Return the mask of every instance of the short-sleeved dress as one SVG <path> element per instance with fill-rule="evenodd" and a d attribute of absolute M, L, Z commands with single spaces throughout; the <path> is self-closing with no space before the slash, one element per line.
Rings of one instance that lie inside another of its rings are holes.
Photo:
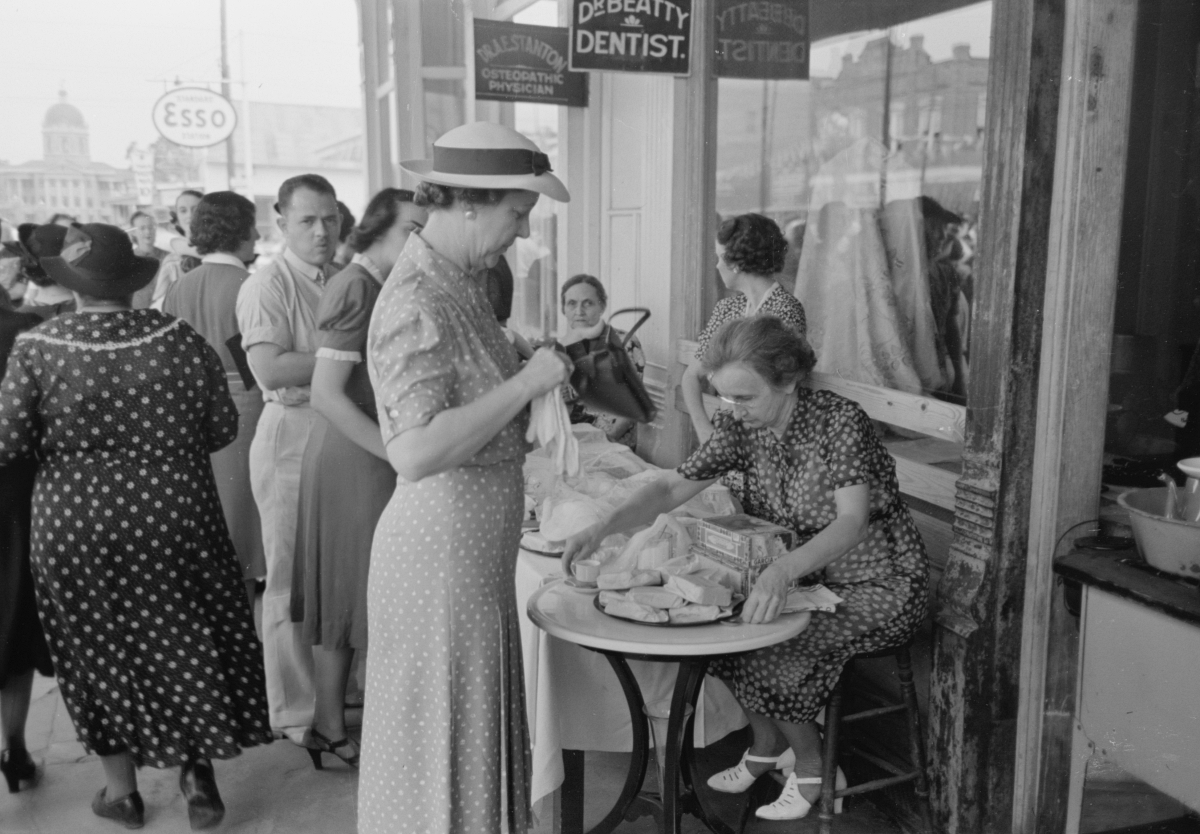
<path fill-rule="evenodd" d="M 291 600 L 292 621 L 302 623 L 305 641 L 328 648 L 367 647 L 367 585 L 371 546 L 376 525 L 395 488 L 396 474 L 390 463 L 366 451 L 318 414 L 306 445 L 300 483 L 300 505 Z M 374 274 L 357 258 L 329 280 L 317 311 L 317 357 L 354 363 L 347 385 L 347 394 L 366 415 L 377 422 L 375 399 L 364 360 L 370 318 L 385 277 Z"/>
<path fill-rule="evenodd" d="M 714 416 L 715 434 L 678 469 L 690 480 L 709 480 L 734 471 L 745 476 L 734 489 L 747 513 L 792 529 L 804 543 L 836 519 L 835 489 L 866 483 L 870 490 L 869 531 L 864 541 L 808 579 L 822 582 L 844 599 L 835 613 L 815 613 L 808 628 L 795 638 L 772 647 L 716 661 L 709 670 L 712 675 L 731 682 L 738 702 L 753 712 L 796 723 L 812 721 L 824 705 L 846 662 L 855 654 L 897 646 L 909 639 L 922 621 L 927 606 L 928 562 L 922 539 L 899 493 L 894 464 L 861 407 L 836 393 L 803 389 L 782 441 L 767 428 L 751 429 L 725 411 Z"/>
<path fill-rule="evenodd" d="M 232 441 L 238 423 L 219 358 L 199 334 L 181 320 L 149 310 L 70 314 L 18 336 L 0 394 L 0 465 L 36 454 L 41 460 L 34 492 L 31 559 L 39 606 L 66 705 L 85 749 L 102 756 L 127 751 L 135 763 L 164 767 L 183 764 L 191 757 L 230 758 L 244 747 L 270 742 L 260 647 L 215 487 L 208 454 Z"/>
<path fill-rule="evenodd" d="M 266 575 L 266 562 L 263 547 L 262 522 L 252 493 L 249 460 L 250 449 L 264 405 L 261 392 L 255 387 L 247 388 L 228 342 L 240 333 L 236 314 L 236 300 L 241 287 L 250 275 L 242 266 L 221 261 L 205 261 L 187 274 L 187 281 L 177 281 L 169 288 L 162 306 L 163 312 L 185 320 L 207 340 L 222 360 L 228 386 L 239 416 L 237 437 L 234 441 L 211 455 L 214 474 L 227 525 L 246 579 L 257 579 Z M 223 254 L 211 257 L 225 258 Z"/>
<path fill-rule="evenodd" d="M 523 508 L 522 465 L 528 446 L 524 439 L 528 418 L 523 412 L 463 465 L 413 483 L 401 478 L 376 530 L 368 585 L 370 637 L 359 793 L 359 834 L 494 834 L 528 830 L 530 755 L 514 577 Z M 518 372 L 518 358 L 495 319 L 483 287 L 413 233 L 383 290 L 375 309 L 368 342 L 368 359 L 385 444 L 403 432 L 429 423 L 439 412 L 471 403 Z"/>
<path fill-rule="evenodd" d="M 807 337 L 807 325 L 805 311 L 800 301 L 776 283 L 762 300 L 756 311 L 751 311 L 749 298 L 742 293 L 737 293 L 718 302 L 698 339 L 696 358 L 702 360 L 709 343 L 718 330 L 726 323 L 745 318 L 749 315 L 758 316 L 775 316 L 793 328 L 802 336 Z"/>
<path fill-rule="evenodd" d="M 757 310 L 751 311 L 749 298 L 744 293 L 737 293 L 718 302 L 698 339 L 696 358 L 702 361 L 712 339 L 724 324 L 751 316 L 774 316 L 793 328 L 803 337 L 807 337 L 807 325 L 806 316 L 802 303 L 776 283 L 761 300 Z M 736 492 L 741 489 L 741 474 L 731 471 L 721 482 Z"/>

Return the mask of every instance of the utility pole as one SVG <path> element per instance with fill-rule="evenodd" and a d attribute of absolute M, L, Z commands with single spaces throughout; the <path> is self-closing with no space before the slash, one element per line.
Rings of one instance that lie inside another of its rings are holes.
<path fill-rule="evenodd" d="M 230 80 L 226 27 L 226 0 L 220 0 L 220 27 L 221 49 L 221 92 L 227 101 L 231 101 Z M 232 190 L 236 167 L 233 134 L 226 141 L 226 163 L 228 183 L 227 188 Z"/>

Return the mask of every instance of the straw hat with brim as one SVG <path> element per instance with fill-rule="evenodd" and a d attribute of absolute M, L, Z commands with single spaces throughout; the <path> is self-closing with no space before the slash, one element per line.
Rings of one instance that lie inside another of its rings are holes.
<path fill-rule="evenodd" d="M 552 173 L 548 158 L 531 140 L 515 130 L 491 122 L 473 122 L 451 130 L 435 140 L 432 159 L 408 160 L 401 163 L 401 169 L 425 181 L 449 186 L 486 189 L 521 189 L 540 193 L 560 202 L 569 202 L 570 195 L 563 183 Z"/>
<path fill-rule="evenodd" d="M 49 277 L 66 289 L 95 298 L 116 299 L 128 296 L 145 286 L 155 277 L 160 264 L 155 258 L 136 256 L 128 235 L 118 227 L 96 223 L 65 227 L 65 235 L 59 236 L 50 225 L 39 226 L 31 236 L 31 248 Z"/>

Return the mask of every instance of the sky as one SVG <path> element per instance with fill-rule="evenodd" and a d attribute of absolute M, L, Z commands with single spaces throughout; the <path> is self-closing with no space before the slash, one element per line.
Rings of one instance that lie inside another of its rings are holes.
<path fill-rule="evenodd" d="M 157 137 L 150 115 L 153 102 L 177 80 L 200 86 L 219 81 L 219 0 L 0 0 L 0 160 L 17 163 L 42 157 L 41 122 L 47 108 L 58 100 L 58 91 L 65 88 L 70 102 L 80 108 L 90 127 L 92 158 L 125 168 L 129 143 L 147 144 Z M 355 0 L 227 0 L 230 66 L 234 79 L 248 78 L 252 101 L 359 107 L 362 102 Z M 925 47 L 936 61 L 946 59 L 955 43 L 970 42 L 973 56 L 987 55 L 991 3 L 983 2 L 893 30 L 896 41 L 904 44 L 912 34 L 925 34 Z M 814 49 L 813 75 L 835 73 L 844 52 L 856 54 L 880 32 L 872 32 Z M 542 2 L 523 15 L 543 23 L 552 23 L 554 5 Z M 241 84 L 233 85 L 234 98 L 241 98 Z"/>
<path fill-rule="evenodd" d="M 126 149 L 132 141 L 145 145 L 158 137 L 151 121 L 152 104 L 177 79 L 200 87 L 220 80 L 220 0 L 0 0 L 0 159 L 14 164 L 42 157 L 41 120 L 62 87 L 87 120 L 93 159 L 126 168 Z M 362 106 L 356 0 L 226 0 L 231 72 L 234 78 L 248 77 L 251 101 L 358 107 Z M 241 99 L 241 84 L 233 85 L 233 98 Z"/>

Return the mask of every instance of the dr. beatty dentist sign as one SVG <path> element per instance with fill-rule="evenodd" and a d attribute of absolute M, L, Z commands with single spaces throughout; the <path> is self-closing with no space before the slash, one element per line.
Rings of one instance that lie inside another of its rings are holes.
<path fill-rule="evenodd" d="M 693 0 L 572 0 L 570 66 L 572 70 L 594 70 L 668 73 L 678 75 L 689 75 L 692 40 Z"/>

